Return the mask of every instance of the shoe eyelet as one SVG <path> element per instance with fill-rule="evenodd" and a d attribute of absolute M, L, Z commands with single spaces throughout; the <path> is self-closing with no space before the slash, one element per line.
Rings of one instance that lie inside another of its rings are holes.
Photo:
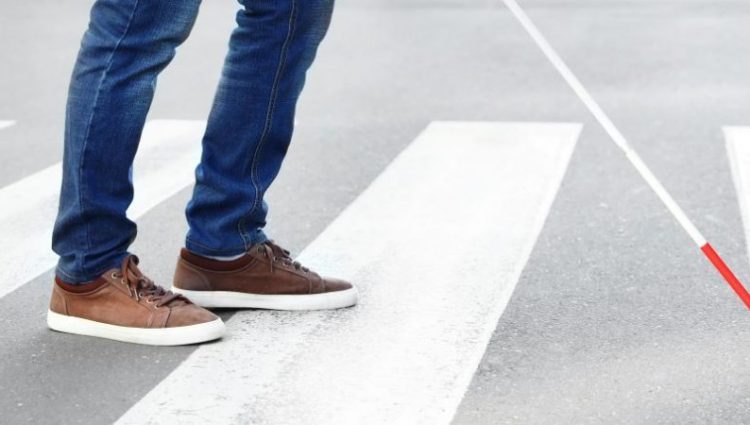
<path fill-rule="evenodd" d="M 117 272 L 113 272 L 110 274 L 110 278 L 115 279 L 119 278 L 118 277 L 118 276 Z"/>

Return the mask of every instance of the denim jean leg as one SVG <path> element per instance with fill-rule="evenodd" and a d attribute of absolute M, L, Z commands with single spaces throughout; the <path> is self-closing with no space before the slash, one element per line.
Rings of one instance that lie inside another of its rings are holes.
<path fill-rule="evenodd" d="M 266 223 L 267 205 L 263 197 L 279 171 L 292 137 L 296 103 L 304 85 L 306 73 L 329 26 L 333 5 L 333 0 L 241 0 L 242 8 L 237 15 L 237 27 L 231 36 L 229 49 L 203 140 L 203 155 L 196 172 L 196 185 L 186 213 L 190 227 L 185 244 L 190 251 L 205 255 L 234 255 L 242 253 L 252 244 L 264 241 L 266 237 L 262 230 Z"/>
<path fill-rule="evenodd" d="M 70 85 L 66 114 L 63 174 L 58 216 L 54 227 L 52 248 L 60 256 L 56 274 L 67 282 L 84 282 L 95 278 L 108 269 L 118 265 L 136 234 L 136 225 L 125 216 L 133 197 L 132 165 L 147 113 L 153 97 L 157 75 L 172 60 L 176 48 L 188 35 L 197 14 L 200 0 L 97 0 L 92 7 L 89 26 L 83 38 Z"/>

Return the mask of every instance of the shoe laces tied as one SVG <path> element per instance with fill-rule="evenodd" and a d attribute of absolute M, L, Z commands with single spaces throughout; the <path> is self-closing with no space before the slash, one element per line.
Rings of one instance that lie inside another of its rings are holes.
<path fill-rule="evenodd" d="M 176 294 L 157 285 L 142 273 L 137 266 L 139 262 L 138 256 L 130 255 L 123 260 L 119 274 L 122 279 L 122 283 L 128 287 L 130 296 L 139 301 L 143 298 L 150 303 L 154 303 L 157 308 L 168 304 L 176 300 L 180 300 L 187 301 L 187 299 L 180 294 Z"/>
<path fill-rule="evenodd" d="M 292 267 L 296 270 L 306 272 L 310 272 L 309 269 L 301 265 L 301 263 L 292 259 L 289 251 L 276 244 L 271 240 L 270 240 L 256 246 L 258 251 L 258 252 L 264 254 L 269 259 L 270 271 L 273 272 L 276 263 L 280 263 Z"/>

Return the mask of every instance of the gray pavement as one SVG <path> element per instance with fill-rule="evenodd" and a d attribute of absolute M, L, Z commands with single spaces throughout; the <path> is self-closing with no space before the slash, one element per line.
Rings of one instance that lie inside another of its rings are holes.
<path fill-rule="evenodd" d="M 298 252 L 320 233 L 431 120 L 550 121 L 584 122 L 584 130 L 546 225 L 455 418 L 455 424 L 731 424 L 750 423 L 748 356 L 743 344 L 750 336 L 747 313 L 521 30 L 498 0 L 342 0 L 301 102 L 296 137 L 280 178 L 271 190 L 270 234 Z M 739 211 L 721 134 L 722 125 L 750 124 L 749 3 L 742 1 L 701 1 L 529 0 L 521 3 L 697 224 L 741 276 L 750 276 Z M 49 272 L 0 299 L 0 423 L 111 423 L 179 365 L 195 347 L 150 348 L 55 334 L 44 327 L 50 276 Z M 0 132 L 0 188 L 60 160 L 63 111 L 67 81 L 91 2 L 42 0 L 34 2 L 0 2 L 0 119 L 18 120 L 18 125 Z M 151 118 L 203 119 L 210 104 L 235 8 L 233 1 L 205 2 L 194 33 L 160 80 Z M 167 282 L 186 227 L 181 214 L 190 191 L 186 189 L 147 214 L 140 222 L 139 238 L 133 249 L 144 259 L 144 266 L 157 281 Z"/>

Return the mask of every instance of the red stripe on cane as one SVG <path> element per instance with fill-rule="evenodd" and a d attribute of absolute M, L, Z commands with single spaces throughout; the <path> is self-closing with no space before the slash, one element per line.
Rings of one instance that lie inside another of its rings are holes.
<path fill-rule="evenodd" d="M 750 310 L 750 294 L 725 263 L 709 243 L 707 243 L 700 248 L 706 256 L 716 268 L 734 291 L 746 306 Z"/>

